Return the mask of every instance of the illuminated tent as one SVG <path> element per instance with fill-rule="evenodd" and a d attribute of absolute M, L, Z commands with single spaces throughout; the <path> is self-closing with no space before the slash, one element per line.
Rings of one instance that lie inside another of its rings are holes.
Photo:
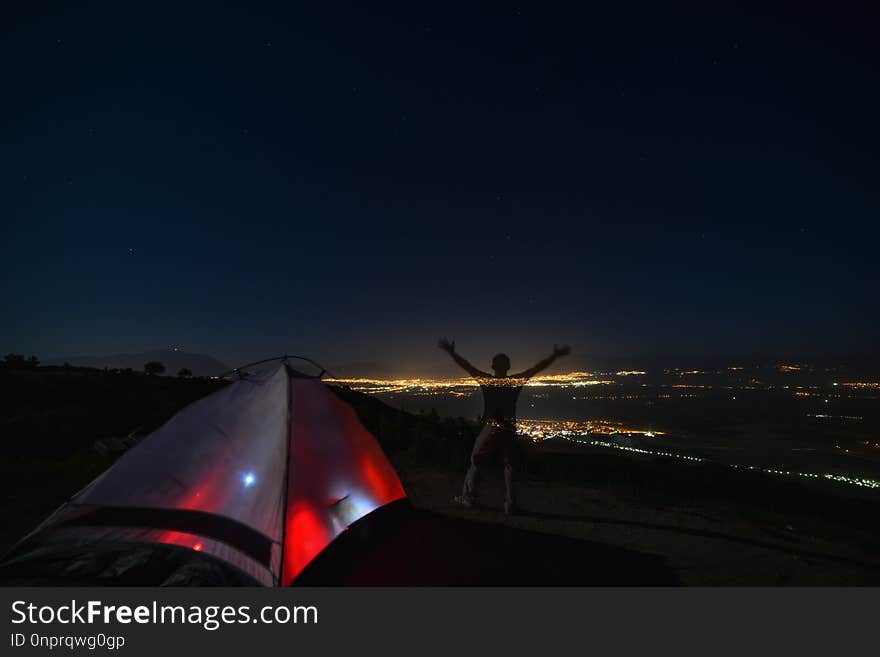
<path fill-rule="evenodd" d="M 159 569 L 158 584 L 199 583 L 290 585 L 307 565 L 347 527 L 378 508 L 407 496 L 397 475 L 375 439 L 360 423 L 354 411 L 318 379 L 296 372 L 285 361 L 243 378 L 183 409 L 62 506 L 9 554 L 0 570 L 7 577 L 42 569 L 72 580 L 90 581 Z"/>

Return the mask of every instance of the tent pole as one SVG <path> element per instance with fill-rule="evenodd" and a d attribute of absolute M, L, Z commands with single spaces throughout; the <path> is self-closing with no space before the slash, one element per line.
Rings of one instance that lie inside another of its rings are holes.
<path fill-rule="evenodd" d="M 287 396 L 287 423 L 285 459 L 286 464 L 285 473 L 284 498 L 283 502 L 281 539 L 278 582 L 279 587 L 283 585 L 284 563 L 287 534 L 290 474 L 290 443 L 292 439 L 291 424 L 291 404 L 292 391 L 288 367 L 286 359 L 283 364 L 288 381 Z"/>

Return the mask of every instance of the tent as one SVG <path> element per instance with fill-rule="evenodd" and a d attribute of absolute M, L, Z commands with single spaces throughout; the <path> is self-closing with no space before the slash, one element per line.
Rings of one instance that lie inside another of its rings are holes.
<path fill-rule="evenodd" d="M 339 398 L 319 379 L 294 370 L 286 359 L 247 376 L 190 405 L 136 445 L 19 543 L 0 566 L 0 576 L 23 581 L 28 573 L 51 573 L 79 583 L 88 582 L 179 584 L 192 583 L 290 585 L 305 567 L 349 526 L 377 509 L 407 496 L 401 482 L 374 437 L 360 423 L 353 409 Z"/>

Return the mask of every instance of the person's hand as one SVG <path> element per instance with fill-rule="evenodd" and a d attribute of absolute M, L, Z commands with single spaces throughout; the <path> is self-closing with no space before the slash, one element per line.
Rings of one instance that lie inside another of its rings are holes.
<path fill-rule="evenodd" d="M 563 356 L 565 356 L 571 353 L 571 348 L 567 345 L 557 346 L 559 345 L 554 345 L 553 352 L 553 356 L 557 358 Z"/>
<path fill-rule="evenodd" d="M 455 345 L 454 341 L 450 341 L 448 338 L 444 337 L 438 341 L 438 345 L 442 350 L 446 351 L 451 354 L 455 351 Z"/>

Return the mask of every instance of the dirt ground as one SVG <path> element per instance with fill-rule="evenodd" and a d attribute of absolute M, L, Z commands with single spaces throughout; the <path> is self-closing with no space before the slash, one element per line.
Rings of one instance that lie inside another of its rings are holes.
<path fill-rule="evenodd" d="M 495 472 L 482 483 L 480 505 L 468 510 L 451 502 L 461 485 L 461 473 L 406 469 L 400 473 L 410 498 L 411 512 L 390 523 L 380 524 L 355 544 L 347 537 L 328 549 L 304 575 L 303 584 L 332 585 L 778 585 L 880 585 L 880 558 L 875 535 L 808 517 L 790 517 L 773 511 L 771 499 L 763 510 L 733 505 L 673 506 L 644 494 L 616 493 L 608 489 L 559 482 L 519 481 L 517 491 L 520 510 L 510 517 L 502 513 L 502 482 Z M 0 525 L 0 551 L 4 551 L 42 520 L 55 504 L 44 504 L 38 509 L 10 500 L 2 508 L 3 521 Z"/>
<path fill-rule="evenodd" d="M 778 516 L 769 509 L 758 521 L 751 512 L 747 521 L 736 507 L 708 509 L 656 506 L 643 499 L 628 499 L 608 491 L 567 484 L 528 481 L 519 483 L 517 496 L 521 511 L 508 517 L 501 512 L 502 482 L 496 477 L 483 482 L 481 506 L 468 510 L 451 502 L 461 483 L 454 473 L 419 471 L 402 473 L 413 507 L 447 517 L 585 541 L 584 559 L 595 558 L 585 542 L 618 548 L 660 559 L 683 585 L 880 585 L 880 555 L 865 547 L 868 537 L 844 527 Z M 623 572 L 617 577 L 623 583 L 630 583 Z"/>

